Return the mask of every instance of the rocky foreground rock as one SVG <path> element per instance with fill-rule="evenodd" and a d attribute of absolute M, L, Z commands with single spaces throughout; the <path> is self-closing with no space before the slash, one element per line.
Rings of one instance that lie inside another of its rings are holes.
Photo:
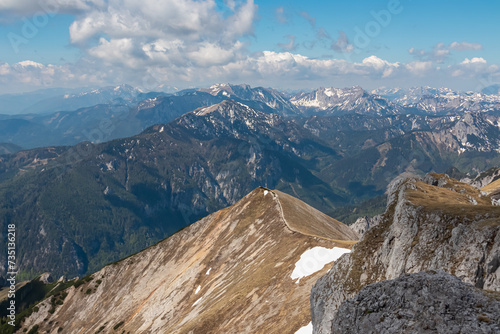
<path fill-rule="evenodd" d="M 442 270 L 457 277 L 464 282 L 485 290 L 500 291 L 500 207 L 492 205 L 492 199 L 483 192 L 467 184 L 459 182 L 442 174 L 430 174 L 423 178 L 408 175 L 396 179 L 389 185 L 387 209 L 379 224 L 368 229 L 359 243 L 354 246 L 352 252 L 336 261 L 330 271 L 316 282 L 312 290 L 311 299 L 312 322 L 315 334 L 332 333 L 332 327 L 337 312 L 342 303 L 358 294 L 363 287 L 369 284 L 381 281 L 394 279 L 405 273 L 416 273 L 427 270 Z"/>
<path fill-rule="evenodd" d="M 438 272 L 431 272 L 412 274 L 405 274 L 396 279 L 371 284 L 362 288 L 359 294 L 345 302 L 341 305 L 333 321 L 331 332 L 346 334 L 370 333 L 385 334 L 395 334 L 406 333 L 411 334 L 438 333 L 446 334 L 451 333 L 500 333 L 500 295 L 475 288 L 471 285 L 462 282 L 457 278 L 442 271 Z"/>

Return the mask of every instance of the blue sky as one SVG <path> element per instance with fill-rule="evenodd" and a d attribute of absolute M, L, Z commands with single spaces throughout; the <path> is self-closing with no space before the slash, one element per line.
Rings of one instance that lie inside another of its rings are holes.
<path fill-rule="evenodd" d="M 246 83 L 285 89 L 309 89 L 325 86 L 340 87 L 358 85 L 367 88 L 426 85 L 445 86 L 459 90 L 475 90 L 500 81 L 500 45 L 498 35 L 500 28 L 500 1 L 430 1 L 424 0 L 330 1 L 234 0 L 216 1 L 190 0 L 53 0 L 4 0 L 0 5 L 0 92 L 15 92 L 53 87 L 99 86 L 126 83 L 147 89 L 168 89 L 204 86 L 219 82 Z"/>

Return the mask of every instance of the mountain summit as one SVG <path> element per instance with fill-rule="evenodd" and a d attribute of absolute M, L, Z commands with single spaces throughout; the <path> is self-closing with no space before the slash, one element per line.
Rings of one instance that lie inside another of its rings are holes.
<path fill-rule="evenodd" d="M 234 205 L 214 213 L 182 230 L 169 238 L 135 255 L 108 266 L 66 290 L 67 295 L 62 305 L 53 307 L 49 299 L 41 303 L 38 310 L 24 322 L 23 327 L 29 329 L 38 324 L 39 330 L 52 332 L 60 328 L 67 333 L 82 332 L 90 333 L 116 330 L 135 333 L 293 333 L 310 323 L 309 293 L 314 282 L 327 271 L 327 265 L 348 251 L 356 236 L 348 227 L 290 196 L 275 190 L 257 188 Z"/>

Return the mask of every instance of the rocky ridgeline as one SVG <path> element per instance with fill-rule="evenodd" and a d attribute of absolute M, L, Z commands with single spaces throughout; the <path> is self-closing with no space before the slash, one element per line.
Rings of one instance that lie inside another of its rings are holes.
<path fill-rule="evenodd" d="M 174 333 L 178 334 L 205 333 L 263 333 L 270 334 L 293 333 L 310 324 L 309 297 L 312 286 L 316 280 L 327 272 L 330 263 L 337 258 L 328 254 L 348 252 L 357 237 L 348 227 L 291 196 L 276 190 L 257 188 L 232 206 L 209 215 L 157 244 L 121 261 L 108 265 L 98 272 L 67 284 L 68 288 L 55 295 L 40 302 L 19 328 L 18 333 L 30 332 L 37 327 L 39 333 Z"/>
<path fill-rule="evenodd" d="M 371 284 L 363 288 L 357 296 L 343 303 L 339 309 L 333 323 L 332 332 L 345 334 L 366 333 L 381 333 L 388 334 L 413 333 L 500 333 L 500 301 L 491 294 L 462 282 L 457 278 L 442 271 L 437 272 L 423 272 L 416 274 L 405 274 L 396 279 Z"/>
<path fill-rule="evenodd" d="M 457 277 L 462 281 L 486 290 L 500 291 L 500 207 L 492 205 L 492 199 L 476 188 L 441 174 L 429 174 L 423 178 L 407 175 L 396 178 L 388 187 L 388 200 L 387 209 L 378 225 L 371 227 L 354 247 L 352 253 L 344 256 L 336 262 L 328 273 L 316 282 L 311 295 L 311 308 L 314 333 L 318 334 L 331 333 L 336 313 L 342 303 L 358 294 L 363 287 L 372 283 L 394 279 L 405 273 L 416 273 L 428 270 L 442 270 Z"/>

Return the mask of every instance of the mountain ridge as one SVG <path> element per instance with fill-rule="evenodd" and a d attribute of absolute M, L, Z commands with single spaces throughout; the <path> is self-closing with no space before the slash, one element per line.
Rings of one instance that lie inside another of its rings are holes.
<path fill-rule="evenodd" d="M 341 304 L 356 295 L 363 286 L 376 282 L 393 279 L 403 274 L 410 274 L 428 270 L 442 270 L 478 288 L 486 290 L 500 291 L 500 264 L 497 260 L 500 256 L 500 207 L 495 204 L 490 197 L 476 188 L 441 174 L 429 174 L 424 177 L 419 177 L 406 173 L 395 179 L 388 187 L 387 209 L 378 224 L 368 229 L 349 255 L 343 257 L 333 265 L 332 270 L 316 282 L 311 294 L 311 309 L 315 334 L 331 333 L 333 320 Z"/>
<path fill-rule="evenodd" d="M 232 206 L 212 214 L 178 232 L 160 243 L 115 264 L 109 265 L 92 275 L 88 282 L 76 288 L 70 287 L 62 305 L 56 306 L 54 312 L 50 312 L 51 302 L 47 300 L 38 305 L 38 310 L 25 320 L 22 327 L 29 329 L 36 325 L 41 329 L 55 330 L 59 327 L 68 332 L 84 329 L 90 332 L 118 327 L 123 330 L 139 333 L 155 333 L 162 331 L 177 333 L 203 332 L 208 333 L 232 332 L 247 333 L 263 332 L 270 333 L 295 332 L 310 321 L 309 308 L 307 304 L 310 289 L 315 280 L 327 270 L 328 266 L 319 265 L 319 272 L 303 273 L 298 280 L 290 277 L 299 264 L 299 257 L 316 248 L 316 253 L 309 261 L 331 263 L 320 250 L 335 247 L 351 247 L 324 238 L 312 237 L 291 230 L 282 218 L 279 204 L 281 195 L 260 186 Z M 355 237 L 354 233 L 346 226 L 330 219 L 343 232 L 334 238 L 342 240 L 344 235 Z M 315 216 L 310 216 L 308 222 L 299 219 L 291 225 L 315 224 Z M 93 309 L 93 304 L 99 300 L 100 309 Z M 286 321 L 280 321 L 285 313 L 291 317 Z M 284 198 L 284 202 L 291 201 L 298 203 L 298 199 Z M 306 270 L 308 266 L 299 269 Z"/>

